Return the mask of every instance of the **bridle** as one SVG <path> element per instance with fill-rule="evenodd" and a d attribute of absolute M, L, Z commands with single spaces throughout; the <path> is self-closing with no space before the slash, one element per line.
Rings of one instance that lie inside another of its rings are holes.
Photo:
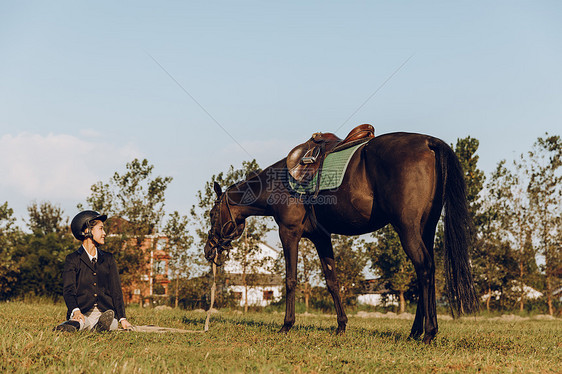
<path fill-rule="evenodd" d="M 225 259 L 229 254 L 232 247 L 231 242 L 237 237 L 236 222 L 232 213 L 227 195 L 228 189 L 216 200 L 215 204 L 219 207 L 219 215 L 218 219 L 221 228 L 218 236 L 213 234 L 213 228 L 211 228 L 208 234 L 208 244 L 210 245 L 211 249 L 216 251 L 212 262 L 219 266 L 223 264 Z M 223 202 L 223 199 L 226 205 L 229 216 L 229 220 L 224 223 L 221 222 L 222 218 L 222 210 L 220 207 Z M 218 260 L 219 256 L 224 250 L 228 253 L 224 256 L 222 262 Z M 230 232 L 228 231 L 231 226 L 232 228 Z"/>

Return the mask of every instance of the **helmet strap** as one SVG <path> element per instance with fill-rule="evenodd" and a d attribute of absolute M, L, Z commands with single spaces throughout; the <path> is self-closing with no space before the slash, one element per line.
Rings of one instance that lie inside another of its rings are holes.
<path fill-rule="evenodd" d="M 92 229 L 93 228 L 92 221 L 87 221 L 86 224 L 86 230 L 84 230 L 84 235 L 86 239 L 91 239 L 96 248 L 100 246 L 100 243 L 99 243 L 93 238 Z"/>

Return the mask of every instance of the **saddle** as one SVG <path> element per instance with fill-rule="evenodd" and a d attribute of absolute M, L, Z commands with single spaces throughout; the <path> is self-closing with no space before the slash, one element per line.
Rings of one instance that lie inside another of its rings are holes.
<path fill-rule="evenodd" d="M 372 125 L 368 124 L 362 124 L 353 129 L 343 141 L 333 133 L 314 133 L 308 141 L 293 148 L 288 154 L 286 162 L 289 173 L 299 184 L 306 184 L 310 182 L 321 167 L 326 156 L 330 153 L 350 147 L 374 137 L 374 129 Z"/>

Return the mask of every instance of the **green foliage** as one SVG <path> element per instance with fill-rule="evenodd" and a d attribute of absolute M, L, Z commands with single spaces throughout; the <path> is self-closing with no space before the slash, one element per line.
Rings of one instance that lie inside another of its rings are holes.
<path fill-rule="evenodd" d="M 98 182 L 91 186 L 91 194 L 86 200 L 91 209 L 102 212 L 110 217 L 105 225 L 108 233 L 104 249 L 115 254 L 121 276 L 121 283 L 125 286 L 140 281 L 139 274 L 143 274 L 143 270 L 146 265 L 146 249 L 143 245 L 146 236 L 156 233 L 164 216 L 165 192 L 173 177 L 152 177 L 154 167 L 146 159 L 142 160 L 135 159 L 126 165 L 126 171 L 122 174 L 116 172 L 108 183 Z M 78 209 L 84 209 L 80 204 Z"/>
<path fill-rule="evenodd" d="M 135 159 L 126 165 L 126 172 L 122 174 L 116 172 L 108 183 L 98 182 L 91 187 L 91 194 L 86 200 L 92 209 L 113 216 L 125 219 L 128 224 L 120 228 L 132 236 L 143 236 L 155 233 L 164 215 L 165 192 L 173 177 L 152 177 L 154 166 L 149 164 L 146 159 L 142 160 Z"/>
<path fill-rule="evenodd" d="M 175 284 L 174 291 L 174 304 L 177 308 L 179 304 L 179 282 L 182 277 L 188 277 L 193 271 L 193 264 L 199 262 L 198 258 L 194 254 L 190 252 L 194 239 L 188 232 L 189 218 L 186 216 L 182 216 L 175 210 L 170 216 L 163 230 L 168 240 L 167 250 L 170 257 L 168 264 L 170 271 L 172 272 Z"/>
<path fill-rule="evenodd" d="M 514 308 L 518 304 L 520 311 L 525 310 L 527 301 L 524 291 L 524 286 L 534 286 L 544 291 L 550 314 L 554 314 L 555 304 L 551 292 L 562 285 L 562 265 L 560 224 L 561 208 L 560 202 L 562 179 L 562 141 L 559 136 L 550 136 L 546 133 L 545 137 L 539 137 L 530 151 L 524 154 L 509 168 L 506 161 L 501 161 L 493 172 L 487 185 L 486 200 L 475 214 L 477 218 L 477 240 L 474 244 L 472 257 L 476 280 L 482 294 L 500 293 L 498 305 L 492 305 L 498 308 Z M 537 265 L 537 258 L 540 254 L 545 265 L 541 270 Z M 490 308 L 492 303 L 488 299 L 486 307 Z"/>
<path fill-rule="evenodd" d="M 164 227 L 163 232 L 166 236 L 168 240 L 167 250 L 171 258 L 169 262 L 169 266 L 173 273 L 184 276 L 189 276 L 191 264 L 195 259 L 191 257 L 189 251 L 193 244 L 194 239 L 189 233 L 189 220 L 188 216 L 181 216 L 179 212 L 175 211 L 169 215 L 169 219 Z"/>
<path fill-rule="evenodd" d="M 502 300 L 511 293 L 515 280 L 521 285 L 532 284 L 531 280 L 537 272 L 534 249 L 530 238 L 532 221 L 527 209 L 528 201 L 521 186 L 522 176 L 508 169 L 505 161 L 500 161 L 491 175 L 487 187 L 488 198 L 482 208 L 480 229 L 478 239 L 474 246 L 473 265 L 476 274 L 475 280 L 480 289 L 481 294 L 486 295 L 486 308 L 490 310 L 492 300 L 491 296 L 492 292 L 501 292 Z M 525 299 L 523 294 L 519 294 L 520 309 L 524 308 Z"/>
<path fill-rule="evenodd" d="M 28 208 L 29 219 L 28 226 L 33 233 L 37 235 L 45 235 L 51 233 L 60 233 L 68 231 L 68 219 L 64 219 L 62 209 L 48 202 L 43 202 L 39 204 L 33 202 Z"/>
<path fill-rule="evenodd" d="M 66 255 L 77 249 L 77 244 L 70 232 L 62 223 L 66 221 L 62 210 L 48 202 L 44 202 L 39 205 L 33 203 L 27 208 L 30 215 L 28 226 L 34 231 L 28 235 L 13 229 L 9 235 L 10 261 L 16 268 L 17 272 L 12 271 L 12 285 L 2 291 L 3 298 L 15 296 L 37 295 L 57 298 L 62 295 L 62 274 L 64 262 Z"/>
<path fill-rule="evenodd" d="M 18 278 L 17 295 L 22 295 L 33 294 L 41 296 L 57 297 L 62 296 L 62 274 L 64 266 L 65 257 L 70 253 L 77 249 L 77 243 L 70 235 L 58 235 L 55 233 L 51 233 L 44 235 L 26 235 L 21 243 L 15 248 L 14 257 L 18 260 L 20 272 Z"/>
<path fill-rule="evenodd" d="M 529 198 L 529 209 L 536 218 L 535 229 L 539 252 L 544 256 L 545 263 L 544 268 L 546 283 L 547 302 L 550 314 L 554 314 L 552 291 L 562 285 L 562 270 L 562 244 L 560 231 L 561 217 L 561 210 L 560 199 L 562 195 L 562 139 L 558 136 L 550 136 L 546 133 L 544 138 L 539 137 L 533 145 L 532 150 L 528 152 L 527 167 L 527 172 L 529 179 L 527 190 Z"/>
<path fill-rule="evenodd" d="M 478 168 L 477 164 L 479 159 L 479 155 L 475 155 L 479 146 L 479 142 L 476 138 L 469 137 L 457 139 L 457 143 L 453 148 L 461 164 L 464 174 L 467 190 L 467 199 L 473 220 L 477 218 L 477 213 L 481 206 L 480 193 L 482 191 L 485 179 L 484 172 Z"/>
<path fill-rule="evenodd" d="M 339 285 L 342 302 L 348 304 L 355 300 L 356 295 L 361 288 L 361 283 L 364 279 L 363 270 L 367 264 L 368 258 L 366 252 L 362 243 L 358 243 L 356 237 L 339 235 L 332 235 L 332 241 L 334 253 L 334 259 L 336 266 L 336 273 Z"/>
<path fill-rule="evenodd" d="M 303 238 L 299 243 L 298 251 L 299 256 L 297 273 L 298 281 L 298 293 L 303 295 L 305 304 L 306 312 L 309 308 L 310 299 L 312 295 L 312 284 L 320 280 L 321 274 L 321 267 L 319 258 L 315 247 L 311 241 Z"/>
<path fill-rule="evenodd" d="M 15 226 L 15 218 L 13 215 L 13 209 L 9 208 L 7 201 L 0 206 L 0 291 L 0 301 L 8 298 L 13 294 L 20 271 L 19 265 L 14 256 L 14 250 L 21 238 L 22 234 Z"/>

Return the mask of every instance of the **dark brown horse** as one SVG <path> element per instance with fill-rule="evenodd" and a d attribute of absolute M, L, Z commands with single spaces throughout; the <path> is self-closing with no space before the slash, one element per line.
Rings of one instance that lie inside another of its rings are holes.
<path fill-rule="evenodd" d="M 295 321 L 295 290 L 297 282 L 297 254 L 299 240 L 303 237 L 310 239 L 317 248 L 328 289 L 334 300 L 338 324 L 337 333 L 345 332 L 347 320 L 340 297 L 330 234 L 357 235 L 372 232 L 390 223 L 397 232 L 403 248 L 415 267 L 419 289 L 419 296 L 415 318 L 410 336 L 417 339 L 425 332 L 423 341 L 429 343 L 438 332 L 436 313 L 434 248 L 435 231 L 443 207 L 445 207 L 445 270 L 452 312 L 469 313 L 478 309 L 468 257 L 468 248 L 471 224 L 467 208 L 465 185 L 460 163 L 451 148 L 441 140 L 430 136 L 408 133 L 393 133 L 375 137 L 360 148 L 351 158 L 342 185 L 337 189 L 320 192 L 312 202 L 294 194 L 286 185 L 287 171 L 285 158 L 255 175 L 228 188 L 224 193 L 216 182 L 217 201 L 211 211 L 211 228 L 205 248 L 205 257 L 210 261 L 216 260 L 244 230 L 245 219 L 250 216 L 273 216 L 278 225 L 286 263 L 286 313 L 281 333 L 290 330 Z"/>

